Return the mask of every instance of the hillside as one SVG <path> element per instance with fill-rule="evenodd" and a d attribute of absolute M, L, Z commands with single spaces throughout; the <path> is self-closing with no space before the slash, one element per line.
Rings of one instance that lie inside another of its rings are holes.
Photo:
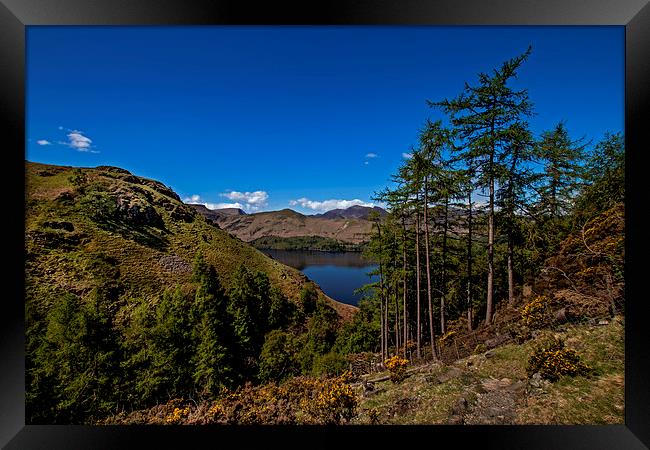
<path fill-rule="evenodd" d="M 26 162 L 26 292 L 28 301 L 33 300 L 42 306 L 50 293 L 64 290 L 84 297 L 91 291 L 99 274 L 94 268 L 107 261 L 112 270 L 118 271 L 120 298 L 138 298 L 151 302 L 164 288 L 190 283 L 191 263 L 200 249 L 207 262 L 215 266 L 221 282 L 228 288 L 233 272 L 244 262 L 249 269 L 267 273 L 272 284 L 280 289 L 287 298 L 296 301 L 302 287 L 308 280 L 298 271 L 271 259 L 252 247 L 213 225 L 193 209 L 182 203 L 179 196 L 159 182 L 135 176 L 122 169 L 110 167 L 85 168 L 80 171 L 87 185 L 95 185 L 97 193 L 81 194 L 69 179 L 74 175 L 73 168 Z M 342 317 L 349 318 L 355 308 L 332 300 L 320 292 Z M 120 220 L 103 220 L 101 216 L 111 208 L 116 209 Z M 120 313 L 129 314 L 127 307 Z"/>
<path fill-rule="evenodd" d="M 410 369 L 403 383 L 395 384 L 386 379 L 389 372 L 380 372 L 365 377 L 366 388 L 362 383 L 353 384 L 360 399 L 359 413 L 352 423 L 366 424 L 371 422 L 370 415 L 375 414 L 379 424 L 466 424 L 470 425 L 489 424 L 496 425 L 547 424 L 624 424 L 624 318 L 619 316 L 600 325 L 577 325 L 564 327 L 556 331 L 545 331 L 532 340 L 522 344 L 510 343 L 485 352 L 479 352 L 449 364 L 427 364 Z M 565 341 L 568 348 L 575 349 L 587 365 L 594 369 L 589 376 L 563 377 L 554 383 L 526 375 L 526 368 L 532 349 L 550 335 Z"/>
<path fill-rule="evenodd" d="M 598 324 L 577 324 L 539 332 L 536 338 L 520 344 L 511 342 L 486 351 L 478 349 L 469 356 L 448 362 L 425 362 L 408 366 L 403 381 L 395 383 L 389 380 L 390 371 L 380 371 L 355 377 L 348 375 L 327 379 L 292 378 L 283 383 L 244 388 L 211 402 L 197 404 L 176 399 L 154 408 L 109 417 L 102 424 L 303 424 L 348 423 L 354 425 L 492 425 L 624 424 L 624 317 L 618 316 L 610 321 L 603 321 Z M 536 347 L 550 338 L 562 339 L 570 350 L 575 351 L 590 369 L 586 375 L 564 376 L 553 382 L 527 372 L 530 356 Z M 331 393 L 330 400 L 324 402 L 317 398 L 311 406 L 299 400 L 322 391 Z"/>
<path fill-rule="evenodd" d="M 370 213 L 373 212 L 377 213 L 381 217 L 387 216 L 388 212 L 382 208 L 378 207 L 366 207 L 358 205 L 355 205 L 345 209 L 334 209 L 321 214 L 316 214 L 311 217 L 321 217 L 327 219 L 361 219 L 368 220 Z"/>
<path fill-rule="evenodd" d="M 331 239 L 347 244 L 359 244 L 368 240 L 368 235 L 372 228 L 372 223 L 364 217 L 356 217 L 354 209 L 349 218 L 336 213 L 334 218 L 323 216 L 308 216 L 289 209 L 251 214 L 239 214 L 225 213 L 220 210 L 210 210 L 201 205 L 191 205 L 191 207 L 216 223 L 221 229 L 225 230 L 244 241 L 249 242 L 262 238 L 273 237 L 281 238 L 316 237 Z"/>

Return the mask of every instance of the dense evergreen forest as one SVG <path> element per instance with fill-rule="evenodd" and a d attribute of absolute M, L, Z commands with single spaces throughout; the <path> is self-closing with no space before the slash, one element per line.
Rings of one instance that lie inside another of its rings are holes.
<path fill-rule="evenodd" d="M 373 216 L 374 228 L 363 255 L 378 266 L 379 281 L 361 288 L 365 296 L 352 320 L 342 321 L 334 309 L 321 300 L 310 282 L 301 289 L 298 302 L 286 297 L 265 272 L 240 265 L 225 284 L 220 269 L 208 263 L 197 244 L 189 282 L 170 289 L 159 286 L 155 302 L 124 302 L 120 295 L 120 271 L 110 258 L 98 256 L 87 266 L 95 281 L 83 301 L 73 292 L 52 294 L 51 298 L 26 302 L 27 344 L 27 423 L 93 423 L 180 399 L 200 404 L 254 387 L 295 383 L 294 390 L 311 399 L 307 388 L 332 394 L 325 422 L 349 419 L 340 399 L 353 403 L 344 383 L 322 386 L 303 377 L 343 376 L 355 355 L 374 354 L 380 363 L 397 354 L 414 362 L 441 359 L 447 337 L 491 328 L 502 309 L 522 303 L 526 290 L 557 303 L 549 293 L 567 285 L 579 293 L 579 300 L 562 304 L 574 320 L 624 313 L 624 256 L 624 139 L 622 133 L 607 133 L 600 142 L 574 138 L 563 121 L 537 136 L 530 130 L 535 111 L 526 89 L 515 90 L 511 83 L 533 50 L 529 50 L 468 82 L 455 98 L 429 100 L 434 115 L 419 130 L 419 140 L 409 151 L 410 157 L 393 173 L 391 186 L 376 193 L 376 200 L 388 205 L 387 217 Z M 98 224 L 118 213 L 108 195 L 89 191 L 83 172 L 76 172 L 70 182 L 90 206 L 86 210 Z M 183 409 L 175 403 L 168 413 L 183 416 Z M 291 398 L 291 389 L 275 396 Z"/>

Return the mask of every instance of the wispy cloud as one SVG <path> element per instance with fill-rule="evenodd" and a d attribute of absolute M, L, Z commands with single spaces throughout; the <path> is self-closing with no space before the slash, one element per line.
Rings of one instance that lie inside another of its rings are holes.
<path fill-rule="evenodd" d="M 345 209 L 357 205 L 369 207 L 375 206 L 375 204 L 363 201 L 359 199 L 348 200 L 334 199 L 319 201 L 310 200 L 305 197 L 289 201 L 290 206 L 298 206 L 316 211 L 328 211 L 334 209 Z"/>
<path fill-rule="evenodd" d="M 66 136 L 67 140 L 61 140 L 56 143 L 60 145 L 66 146 L 80 152 L 91 153 L 100 153 L 93 144 L 93 140 L 82 131 L 73 129 L 66 129 L 62 126 L 58 126 L 58 129 L 66 132 Z M 41 140 L 36 142 L 40 145 L 47 145 L 52 144 L 46 140 Z"/>
<path fill-rule="evenodd" d="M 366 158 L 376 158 L 379 156 L 375 153 L 371 152 L 365 155 Z"/>
<path fill-rule="evenodd" d="M 84 135 L 83 132 L 77 130 L 73 130 L 67 134 L 68 140 L 67 145 L 72 148 L 78 151 L 82 152 L 86 152 L 91 151 L 92 145 L 92 139 Z"/>
<path fill-rule="evenodd" d="M 51 145 L 53 144 L 49 141 L 44 139 L 41 139 L 36 141 L 37 144 L 42 146 Z"/>
<path fill-rule="evenodd" d="M 409 153 L 403 152 L 402 155 L 403 158 L 407 159 L 411 159 L 413 157 L 413 153 Z"/>

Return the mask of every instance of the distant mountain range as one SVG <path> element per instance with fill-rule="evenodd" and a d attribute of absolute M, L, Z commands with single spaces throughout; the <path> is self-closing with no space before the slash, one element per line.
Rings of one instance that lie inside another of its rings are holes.
<path fill-rule="evenodd" d="M 381 218 L 385 216 L 389 213 L 381 207 L 366 207 L 357 205 L 344 209 L 336 209 L 325 212 L 326 213 L 312 215 L 311 217 L 321 217 L 327 219 L 361 219 L 368 220 L 369 213 L 373 211 L 378 213 Z"/>
<path fill-rule="evenodd" d="M 211 210 L 202 205 L 190 204 L 195 210 L 218 225 L 222 229 L 231 233 L 244 241 L 249 242 L 265 237 L 292 238 L 310 236 L 332 239 L 346 244 L 359 244 L 367 241 L 373 224 L 368 219 L 370 212 L 375 211 L 383 218 L 388 212 L 379 207 L 352 206 L 346 209 L 336 209 L 321 214 L 305 215 L 290 209 L 249 214 L 239 209 L 233 208 Z"/>

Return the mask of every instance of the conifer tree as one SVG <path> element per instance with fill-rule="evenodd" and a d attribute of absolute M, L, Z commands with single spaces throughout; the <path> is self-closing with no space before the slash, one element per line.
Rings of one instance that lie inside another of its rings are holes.
<path fill-rule="evenodd" d="M 227 311 L 227 298 L 221 286 L 214 267 L 206 263 L 201 253 L 198 253 L 194 264 L 193 279 L 198 283 L 194 303 L 194 316 L 196 320 L 195 337 L 197 344 L 195 359 L 194 381 L 200 394 L 207 395 L 215 395 L 223 387 L 231 387 L 237 379 L 233 365 L 233 336 Z"/>
<path fill-rule="evenodd" d="M 495 185 L 499 172 L 499 157 L 503 150 L 508 137 L 507 130 L 512 124 L 532 114 L 532 106 L 528 98 L 527 90 L 515 90 L 509 86 L 510 80 L 516 76 L 519 68 L 532 52 L 530 46 L 525 53 L 503 63 L 499 69 L 495 69 L 492 74 L 480 73 L 476 86 L 466 83 L 462 93 L 454 99 L 446 99 L 439 102 L 429 102 L 430 106 L 438 107 L 450 115 L 452 123 L 466 145 L 463 159 L 477 171 L 479 183 L 489 191 L 487 260 L 488 266 L 487 282 L 486 325 L 491 324 L 493 311 L 494 257 L 495 226 L 494 221 Z"/>
<path fill-rule="evenodd" d="M 527 212 L 527 207 L 530 194 L 528 186 L 532 184 L 536 177 L 529 166 L 529 162 L 533 159 L 534 140 L 526 122 L 517 122 L 508 129 L 506 143 L 504 150 L 500 155 L 500 165 L 503 170 L 500 180 L 500 187 L 497 193 L 497 200 L 503 220 L 507 241 L 507 267 L 508 289 L 508 301 L 511 305 L 514 301 L 514 251 L 516 235 L 518 231 L 518 213 Z"/>

